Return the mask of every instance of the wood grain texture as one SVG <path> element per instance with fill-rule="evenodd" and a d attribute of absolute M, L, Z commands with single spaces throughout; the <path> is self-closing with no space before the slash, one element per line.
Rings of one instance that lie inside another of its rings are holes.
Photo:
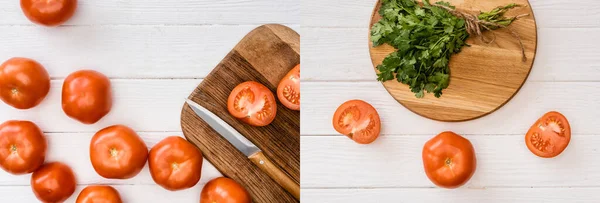
<path fill-rule="evenodd" d="M 276 118 L 270 125 L 263 127 L 252 127 L 230 116 L 226 106 L 228 96 L 232 89 L 240 83 L 252 80 L 263 84 L 274 92 L 281 78 L 296 65 L 300 62 L 299 52 L 299 35 L 289 28 L 279 25 L 267 25 L 256 28 L 243 38 L 238 44 L 204 80 L 188 98 L 218 115 L 259 147 L 273 162 L 287 173 L 295 182 L 299 184 L 300 170 L 299 112 L 289 110 L 279 103 Z M 259 202 L 296 202 L 293 196 L 288 193 L 220 135 L 210 128 L 205 122 L 198 118 L 188 106 L 184 105 L 181 115 L 181 125 L 185 136 L 202 150 L 206 159 L 215 165 L 224 175 L 236 180 L 249 191 L 254 201 Z M 291 41 L 295 43 L 286 43 Z"/>
<path fill-rule="evenodd" d="M 465 0 L 450 0 L 449 2 L 460 10 L 470 13 L 476 13 L 490 10 L 496 7 L 514 3 L 528 6 L 512 10 L 505 15 L 514 16 L 522 14 L 530 14 L 530 16 L 520 19 L 509 27 L 519 34 L 524 44 L 527 61 L 523 63 L 521 49 L 518 42 L 507 29 L 494 30 L 495 40 L 492 44 L 486 44 L 473 35 L 467 42 L 471 47 L 464 47 L 460 53 L 453 55 L 450 61 L 450 86 L 444 90 L 441 98 L 437 98 L 430 94 L 426 94 L 424 98 L 416 98 L 407 85 L 402 84 L 394 80 L 383 82 L 384 86 L 397 101 L 416 114 L 435 120 L 444 121 L 465 121 L 475 119 L 487 115 L 501 107 L 513 97 L 526 80 L 534 61 L 537 45 L 537 30 L 535 20 L 528 0 L 505 0 L 487 1 Z M 393 47 L 385 44 L 374 48 L 369 36 L 370 52 L 374 67 L 378 66 L 386 56 L 395 51 Z M 370 27 L 382 18 L 379 14 L 380 0 L 376 5 L 372 15 Z"/>
<path fill-rule="evenodd" d="M 263 154 L 265 153 L 259 151 L 259 152 L 253 154 L 248 157 L 250 160 L 264 172 L 266 173 L 281 186 L 288 192 L 292 194 L 296 199 L 300 199 L 300 187 L 298 183 L 292 179 L 276 165 L 267 157 Z"/>

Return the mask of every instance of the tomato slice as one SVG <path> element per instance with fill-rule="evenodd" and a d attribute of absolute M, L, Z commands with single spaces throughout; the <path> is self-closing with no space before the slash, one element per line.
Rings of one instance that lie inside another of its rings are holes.
<path fill-rule="evenodd" d="M 298 65 L 288 72 L 288 73 L 281 81 L 278 87 L 277 91 L 277 95 L 281 103 L 288 108 L 292 110 L 300 110 L 300 65 Z"/>
<path fill-rule="evenodd" d="M 380 126 L 381 126 L 379 114 L 373 106 L 361 100 L 351 100 L 342 104 L 336 111 L 333 117 L 333 125 L 336 131 L 347 136 L 359 144 L 367 144 L 371 143 L 377 139 L 380 133 Z"/>
<path fill-rule="evenodd" d="M 228 101 L 228 110 L 231 115 L 253 126 L 265 126 L 270 124 L 274 119 L 276 114 L 277 106 L 275 98 L 272 92 L 265 86 L 257 82 L 251 81 L 242 83 L 235 87 L 229 96 Z"/>
<path fill-rule="evenodd" d="M 571 130 L 570 125 L 565 116 L 558 112 L 553 111 L 545 114 L 531 126 L 525 137 L 526 144 L 531 152 L 540 157 L 547 158 L 551 158 L 556 156 L 563 152 L 570 142 L 571 136 Z"/>

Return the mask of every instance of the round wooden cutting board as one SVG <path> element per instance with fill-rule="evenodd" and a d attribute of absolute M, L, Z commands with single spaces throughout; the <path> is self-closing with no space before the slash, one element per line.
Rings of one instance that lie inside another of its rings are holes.
<path fill-rule="evenodd" d="M 432 94 L 426 94 L 424 98 L 416 98 L 407 85 L 402 84 L 394 80 L 383 82 L 384 87 L 397 101 L 410 110 L 422 116 L 439 121 L 465 121 L 475 119 L 486 115 L 498 109 L 510 100 L 518 91 L 524 83 L 529 74 L 535 58 L 537 45 L 537 31 L 535 19 L 528 0 L 446 0 L 460 10 L 475 14 L 512 3 L 526 5 L 526 7 L 516 8 L 507 13 L 506 16 L 514 16 L 527 13 L 531 16 L 522 18 L 514 22 L 510 27 L 520 35 L 525 47 L 527 61 L 523 62 L 519 43 L 505 28 L 494 31 L 496 39 L 492 44 L 486 44 L 477 37 L 471 36 L 467 42 L 471 47 L 464 46 L 460 53 L 452 56 L 449 64 L 451 71 L 451 77 L 449 87 L 443 91 L 441 98 L 437 98 Z M 392 47 L 386 44 L 374 48 L 369 36 L 369 44 L 371 57 L 374 67 L 380 64 L 387 55 L 396 50 Z M 375 7 L 371 20 L 370 27 L 380 19 L 379 10 L 382 2 L 378 1 Z M 491 33 L 486 33 L 487 37 L 492 37 Z"/>

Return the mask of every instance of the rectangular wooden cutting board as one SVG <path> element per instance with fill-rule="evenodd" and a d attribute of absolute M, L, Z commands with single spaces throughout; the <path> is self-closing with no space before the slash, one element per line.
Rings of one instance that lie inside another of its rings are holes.
<path fill-rule="evenodd" d="M 227 108 L 227 99 L 234 87 L 245 81 L 256 81 L 268 87 L 275 95 L 278 83 L 294 66 L 300 63 L 300 38 L 298 33 L 283 25 L 270 24 L 258 27 L 245 36 L 189 96 L 190 99 L 211 111 L 228 123 L 260 148 L 277 165 L 295 181 L 299 184 L 300 176 L 300 112 L 289 110 L 278 101 L 276 118 L 270 125 L 263 127 L 254 127 L 246 124 L 229 115 Z M 201 119 L 197 117 L 191 108 L 184 104 L 181 115 L 181 125 L 185 137 L 202 151 L 205 158 L 210 162 L 224 175 L 235 180 L 247 189 L 251 195 L 254 202 L 299 202 L 251 162 L 245 156 Z"/>

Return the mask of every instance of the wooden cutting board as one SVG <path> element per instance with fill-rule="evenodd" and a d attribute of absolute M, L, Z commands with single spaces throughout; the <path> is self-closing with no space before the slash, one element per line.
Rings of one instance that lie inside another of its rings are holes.
<path fill-rule="evenodd" d="M 245 81 L 256 81 L 265 85 L 276 95 L 277 84 L 294 66 L 300 63 L 300 41 L 299 34 L 286 26 L 270 24 L 258 27 L 245 36 L 189 96 L 190 99 L 210 110 L 232 126 L 254 143 L 277 165 L 295 181 L 299 184 L 300 168 L 300 153 L 299 112 L 290 110 L 278 102 L 276 118 L 270 125 L 263 127 L 254 127 L 246 124 L 230 116 L 227 109 L 227 99 L 234 87 Z M 298 202 L 293 197 L 252 163 L 240 152 L 196 115 L 190 107 L 185 104 L 181 114 L 181 124 L 185 137 L 202 151 L 205 158 L 209 161 L 224 175 L 235 180 L 245 187 L 251 195 L 254 202 Z"/>
<path fill-rule="evenodd" d="M 467 42 L 471 47 L 464 47 L 461 53 L 452 56 L 450 61 L 451 77 L 449 87 L 443 91 L 441 98 L 437 98 L 430 94 L 426 94 L 425 98 L 416 98 L 407 85 L 402 84 L 394 80 L 382 83 L 388 92 L 401 104 L 415 113 L 428 118 L 441 121 L 465 121 L 475 119 L 489 114 L 498 109 L 510 100 L 518 91 L 524 83 L 529 74 L 535 58 L 537 43 L 537 31 L 536 24 L 531 7 L 528 0 L 446 0 L 460 10 L 475 14 L 512 3 L 528 6 L 514 9 L 505 16 L 514 16 L 527 13 L 531 15 L 514 22 L 511 26 L 520 36 L 525 46 L 527 61 L 522 61 L 521 49 L 517 40 L 505 29 L 494 31 L 496 38 L 495 43 L 487 44 L 472 36 Z M 374 67 L 378 66 L 389 53 L 393 52 L 394 48 L 388 45 L 373 47 L 369 36 L 369 44 L 371 57 Z M 371 20 L 370 27 L 380 19 L 379 10 L 382 1 L 377 1 Z M 488 38 L 494 36 L 487 33 Z"/>

